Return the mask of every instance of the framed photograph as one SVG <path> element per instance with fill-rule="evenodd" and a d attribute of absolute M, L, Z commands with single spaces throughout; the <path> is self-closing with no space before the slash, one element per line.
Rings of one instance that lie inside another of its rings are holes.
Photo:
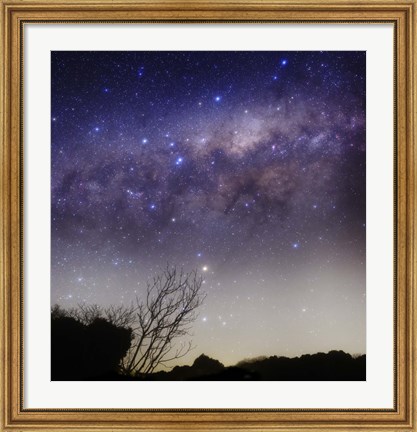
<path fill-rule="evenodd" d="M 1 334 L 1 431 L 138 430 L 307 430 L 416 430 L 415 184 L 416 106 L 416 1 L 317 1 L 167 2 L 2 0 L 2 187 L 1 307 L 4 324 Z"/>

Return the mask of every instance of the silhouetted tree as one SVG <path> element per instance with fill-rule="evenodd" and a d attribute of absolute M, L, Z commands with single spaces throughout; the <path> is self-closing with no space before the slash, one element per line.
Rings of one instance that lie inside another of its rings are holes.
<path fill-rule="evenodd" d="M 124 373 L 148 374 L 153 372 L 157 366 L 166 366 L 169 362 L 184 356 L 193 348 L 191 342 L 185 343 L 184 341 L 178 346 L 174 343 L 180 338 L 190 335 L 191 325 L 197 317 L 196 311 L 203 301 L 206 295 L 201 292 L 202 278 L 198 276 L 196 271 L 186 273 L 179 271 L 174 267 L 167 266 L 164 272 L 147 284 L 146 297 L 144 301 L 137 300 L 137 305 L 134 310 L 136 327 L 133 327 L 134 337 L 131 348 L 122 363 Z"/>
<path fill-rule="evenodd" d="M 144 300 L 136 297 L 136 303 L 129 306 L 113 306 L 106 308 L 95 305 L 80 304 L 77 308 L 73 308 L 66 311 L 57 306 L 53 307 L 51 313 L 52 317 L 53 345 L 58 348 L 55 352 L 65 352 L 65 346 L 69 339 L 73 351 L 66 356 L 53 355 L 53 362 L 78 365 L 74 356 L 94 347 L 98 357 L 105 356 L 114 371 L 116 361 L 118 370 L 126 375 L 152 373 L 157 366 L 166 366 L 169 362 L 184 356 L 192 349 L 191 341 L 186 342 L 183 340 L 177 345 L 179 339 L 190 335 L 191 326 L 197 317 L 196 311 L 206 297 L 201 291 L 202 279 L 195 271 L 186 273 L 168 265 L 165 270 L 148 283 Z M 129 331 L 129 346 L 123 345 L 123 355 L 120 357 L 121 347 L 113 344 L 112 329 L 124 329 Z M 82 342 L 86 327 L 89 332 L 89 348 L 85 348 Z"/>

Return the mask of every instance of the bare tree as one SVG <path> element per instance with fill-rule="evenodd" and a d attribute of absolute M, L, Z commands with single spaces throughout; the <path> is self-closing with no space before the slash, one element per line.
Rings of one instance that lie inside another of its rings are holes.
<path fill-rule="evenodd" d="M 136 303 L 129 306 L 112 306 L 105 308 L 95 305 L 79 304 L 77 308 L 65 310 L 56 305 L 52 309 L 52 317 L 64 316 L 72 318 L 87 326 L 93 323 L 97 318 L 103 318 L 116 326 L 132 329 L 132 340 L 130 349 L 120 365 L 121 371 L 126 374 L 143 374 L 152 373 L 157 366 L 166 366 L 170 362 L 186 355 L 193 347 L 191 342 L 183 339 L 191 335 L 191 327 L 197 316 L 196 311 L 205 299 L 205 295 L 202 291 L 202 277 L 198 275 L 196 271 L 186 273 L 179 271 L 174 267 L 167 266 L 165 270 L 148 283 L 144 300 L 136 297 Z"/>
<path fill-rule="evenodd" d="M 133 327 L 134 336 L 130 351 L 123 361 L 122 370 L 126 373 L 144 374 L 153 372 L 157 366 L 166 366 L 169 362 L 184 356 L 193 348 L 191 342 L 184 343 L 184 340 L 177 347 L 175 343 L 178 339 L 190 335 L 191 325 L 197 317 L 196 310 L 204 302 L 205 295 L 201 292 L 202 278 L 196 272 L 186 273 L 168 265 L 164 272 L 147 284 L 146 299 L 142 301 L 137 301 L 135 327 Z"/>

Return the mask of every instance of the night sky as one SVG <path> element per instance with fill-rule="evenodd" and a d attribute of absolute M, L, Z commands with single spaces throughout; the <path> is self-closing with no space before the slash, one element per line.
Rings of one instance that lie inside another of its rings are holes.
<path fill-rule="evenodd" d="M 203 352 L 227 365 L 249 357 L 272 354 L 289 356 L 339 349 L 352 353 L 365 353 L 365 274 L 366 204 L 365 79 L 366 61 L 365 52 L 51 52 L 52 89 L 51 133 L 52 139 L 52 248 L 51 301 L 67 308 L 84 302 L 104 305 L 129 303 L 144 292 L 147 280 L 169 264 L 188 270 L 196 269 L 203 277 L 207 296 L 193 328 L 195 349 L 179 362 L 187 365 Z"/>

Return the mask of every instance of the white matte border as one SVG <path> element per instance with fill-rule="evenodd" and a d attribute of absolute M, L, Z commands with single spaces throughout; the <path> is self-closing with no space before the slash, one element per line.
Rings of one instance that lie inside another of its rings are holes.
<path fill-rule="evenodd" d="M 24 174 L 25 180 L 24 209 L 24 321 L 25 325 L 24 408 L 295 408 L 393 408 L 393 130 L 393 24 L 108 24 L 24 24 L 25 47 L 24 117 Z M 50 52 L 54 50 L 199 50 L 264 50 L 268 51 L 297 50 L 361 50 L 367 52 L 367 359 L 367 382 L 50 382 L 50 84 Z"/>

